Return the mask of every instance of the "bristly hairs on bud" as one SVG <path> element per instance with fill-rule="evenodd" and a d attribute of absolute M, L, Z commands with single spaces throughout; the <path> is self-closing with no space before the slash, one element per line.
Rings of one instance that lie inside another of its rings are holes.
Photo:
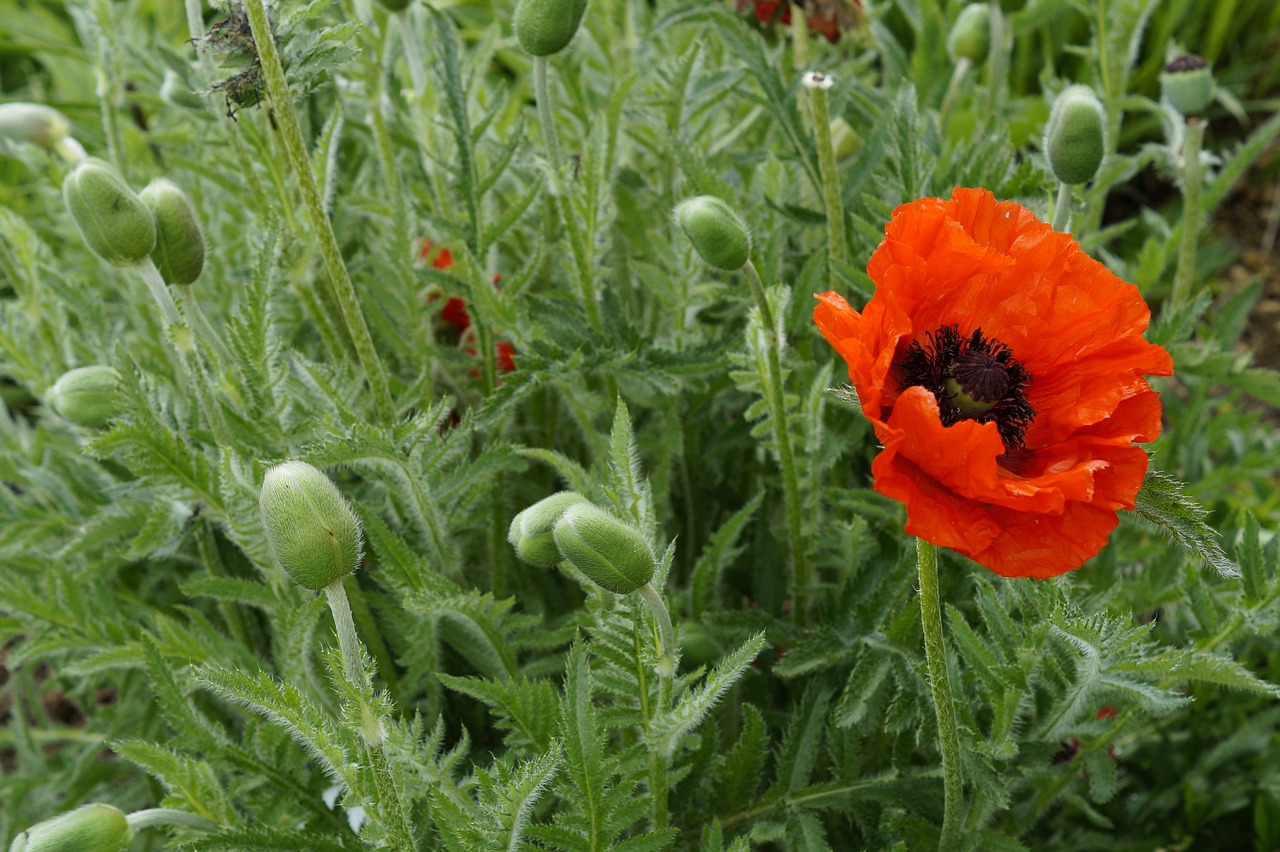
<path fill-rule="evenodd" d="M 739 271 L 750 261 L 751 243 L 749 231 L 745 223 L 727 203 L 714 196 L 704 195 L 682 200 L 674 209 L 673 218 L 686 235 L 700 257 L 710 266 L 725 271 Z"/>
<path fill-rule="evenodd" d="M 1046 129 L 1044 146 L 1051 169 L 1056 178 L 1064 184 L 1073 185 L 1086 183 L 1096 175 L 1105 153 L 1105 114 L 1101 103 L 1090 87 L 1083 85 L 1071 85 L 1055 98 Z"/>
<path fill-rule="evenodd" d="M 302 461 L 289 461 L 271 468 L 265 475 L 259 502 L 260 514 L 270 548 L 285 571 L 300 585 L 315 591 L 322 590 L 355 571 L 361 558 L 363 543 L 359 518 L 333 482 L 318 468 Z"/>

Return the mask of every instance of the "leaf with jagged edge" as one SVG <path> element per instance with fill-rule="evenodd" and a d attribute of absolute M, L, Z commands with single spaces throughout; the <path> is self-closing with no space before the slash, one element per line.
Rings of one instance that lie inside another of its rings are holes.
<path fill-rule="evenodd" d="M 738 740 L 723 756 L 716 760 L 715 768 L 711 776 L 715 778 L 714 792 L 715 812 L 726 816 L 747 808 L 760 784 L 767 755 L 768 737 L 762 713 L 753 704 L 742 704 L 743 725 Z"/>
<path fill-rule="evenodd" d="M 176 808 L 196 814 L 220 825 L 235 822 L 235 811 L 230 799 L 218 779 L 218 772 L 206 761 L 184 756 L 169 748 L 140 740 L 112 741 L 111 747 L 118 755 L 138 765 L 162 784 L 168 794 L 163 806 Z"/>
<path fill-rule="evenodd" d="M 471 819 L 439 790 L 434 794 L 433 807 L 446 818 L 438 823 L 446 835 L 446 844 L 453 840 L 457 847 L 485 852 L 502 849 L 515 850 L 523 847 L 521 840 L 537 802 L 545 794 L 560 766 L 561 750 L 558 743 L 552 742 L 548 750 L 534 758 L 513 764 L 508 758 L 501 758 L 476 773 L 478 805 L 481 819 Z"/>
<path fill-rule="evenodd" d="M 442 683 L 448 688 L 481 701 L 494 713 L 494 726 L 508 732 L 505 740 L 508 747 L 521 754 L 540 753 L 548 750 L 558 727 L 559 693 L 552 681 L 545 679 L 532 680 L 519 675 L 506 682 L 470 677 L 457 677 L 442 672 L 438 675 Z"/>
<path fill-rule="evenodd" d="M 749 841 L 744 837 L 734 838 L 727 847 L 724 842 L 723 829 L 720 819 L 713 819 L 710 823 L 704 824 L 699 843 L 698 852 L 749 852 L 750 848 Z"/>
<path fill-rule="evenodd" d="M 1185 496 L 1183 483 L 1153 468 L 1148 468 L 1142 487 L 1137 496 L 1134 513 L 1157 528 L 1162 534 L 1218 571 L 1225 578 L 1238 578 L 1241 570 L 1226 556 L 1219 542 L 1219 534 L 1206 522 L 1207 510 Z"/>
<path fill-rule="evenodd" d="M 245 706 L 285 730 L 317 763 L 326 775 L 351 787 L 356 773 L 348 753 L 349 739 L 320 709 L 290 684 L 278 681 L 262 671 L 255 678 L 236 671 L 205 666 L 197 670 L 195 676 L 199 684 L 227 701 Z"/>
<path fill-rule="evenodd" d="M 620 396 L 616 405 L 610 436 L 610 448 L 609 461 L 605 469 L 604 488 L 614 506 L 634 523 L 647 535 L 651 536 L 654 532 L 654 517 L 652 499 L 649 484 L 642 470 L 628 409 Z"/>
<path fill-rule="evenodd" d="M 295 830 L 285 831 L 258 826 L 241 829 L 222 829 L 216 832 L 204 835 L 198 840 L 176 847 L 182 852 L 203 852 L 207 850 L 227 850 L 231 852 L 241 852 L 252 849 L 256 852 L 350 852 L 368 847 L 354 839 L 348 840 L 337 834 Z"/>
<path fill-rule="evenodd" d="M 714 600 L 722 572 L 743 552 L 744 548 L 738 545 L 738 541 L 764 499 L 765 491 L 759 491 L 712 534 L 692 572 L 691 589 L 691 613 L 694 620 L 699 620 Z"/>
<path fill-rule="evenodd" d="M 755 658 L 767 643 L 763 633 L 757 633 L 748 639 L 737 649 L 724 657 L 700 685 L 682 696 L 678 704 L 662 717 L 652 720 L 648 736 L 651 746 L 669 758 L 673 755 L 681 739 L 698 727 L 709 711 L 722 699 L 724 695 L 742 676 Z"/>

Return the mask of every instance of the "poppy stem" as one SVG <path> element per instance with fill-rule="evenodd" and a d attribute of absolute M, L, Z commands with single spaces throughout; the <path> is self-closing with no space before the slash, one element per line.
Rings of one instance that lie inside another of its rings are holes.
<path fill-rule="evenodd" d="M 805 608 L 812 577 L 802 530 L 802 506 L 795 463 L 786 416 L 785 401 L 780 356 L 783 341 L 763 284 L 754 264 L 749 259 L 743 269 L 760 312 L 760 317 L 766 338 L 766 356 L 764 393 L 777 449 L 779 464 L 783 475 L 784 499 L 788 523 L 788 534 L 793 566 L 791 597 L 793 620 L 798 624 L 804 624 Z"/>
<path fill-rule="evenodd" d="M 849 258 L 844 222 L 845 218 L 841 190 L 841 185 L 830 128 L 828 89 L 832 85 L 828 76 L 817 74 L 806 74 L 804 84 L 808 92 L 812 113 L 814 137 L 818 155 L 827 223 L 829 287 L 834 290 L 839 289 L 840 281 L 837 271 L 837 263 L 848 264 Z"/>
<path fill-rule="evenodd" d="M 328 275 L 331 291 L 339 307 L 343 321 L 355 347 L 360 366 L 365 375 L 378 413 L 384 420 L 394 416 L 395 408 L 384 366 L 377 352 L 312 169 L 310 155 L 300 129 L 295 109 L 263 0 L 246 0 L 244 5 L 258 52 L 266 86 L 279 127 L 279 134 L 302 193 L 309 221 L 318 241 Z"/>
<path fill-rule="evenodd" d="M 917 538 L 918 571 L 920 588 L 920 600 L 927 667 L 938 724 L 944 786 L 944 814 L 939 843 L 939 852 L 952 852 L 960 847 L 961 823 L 963 808 L 963 780 L 960 762 L 960 742 L 943 636 L 936 550 L 935 545 Z"/>
<path fill-rule="evenodd" d="M 1191 294 L 1191 289 L 1196 269 L 1196 250 L 1201 224 L 1200 210 L 1202 183 L 1200 158 L 1206 122 L 1202 118 L 1194 116 L 1186 120 L 1182 164 L 1183 192 L 1183 212 L 1176 274 L 1170 299 L 1171 305 L 1175 309 L 1185 304 Z"/>
<path fill-rule="evenodd" d="M 1071 217 L 1071 206 L 1073 191 L 1073 186 L 1065 182 L 1060 182 L 1053 213 L 1052 224 L 1053 230 L 1062 233 L 1068 233 Z"/>

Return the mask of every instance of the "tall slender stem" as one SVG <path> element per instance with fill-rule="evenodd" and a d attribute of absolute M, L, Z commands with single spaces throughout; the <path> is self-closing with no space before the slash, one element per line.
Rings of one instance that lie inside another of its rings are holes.
<path fill-rule="evenodd" d="M 804 84 L 809 94 L 813 120 L 813 128 L 819 161 L 827 223 L 829 287 L 833 290 L 838 289 L 840 280 L 837 270 L 837 263 L 848 264 L 849 256 L 844 223 L 845 219 L 840 181 L 830 129 L 828 91 L 832 84 L 830 76 L 810 72 L 804 75 Z"/>
<path fill-rule="evenodd" d="M 146 257 L 135 266 L 153 299 L 160 310 L 166 327 L 183 325 L 175 303 L 158 269 L 150 257 Z"/>
<path fill-rule="evenodd" d="M 753 263 L 749 260 L 743 269 L 759 309 L 767 340 L 767 353 L 765 393 L 783 477 L 785 507 L 788 521 L 788 534 L 793 566 L 792 611 L 793 618 L 799 625 L 805 621 L 805 607 L 812 578 L 807 555 L 807 546 L 802 537 L 802 508 L 796 467 L 787 423 L 780 357 L 781 343 L 762 281 Z"/>
<path fill-rule="evenodd" d="M 637 590 L 652 612 L 658 625 L 661 644 L 659 651 L 660 658 L 657 666 L 658 682 L 658 696 L 651 720 L 665 715 L 670 709 L 678 655 L 674 631 L 668 610 L 660 594 L 649 582 Z M 652 828 L 656 831 L 666 828 L 669 816 L 668 795 L 668 777 L 670 758 L 658 744 L 651 742 L 649 752 L 649 785 L 652 811 L 651 816 Z"/>
<path fill-rule="evenodd" d="M 151 808 L 131 813 L 126 816 L 126 822 L 131 830 L 136 831 L 156 826 L 174 825 L 206 832 L 217 830 L 219 826 L 211 820 L 199 815 L 176 809 L 168 808 Z"/>
<path fill-rule="evenodd" d="M 1173 308 L 1181 307 L 1189 299 L 1196 270 L 1196 251 L 1201 225 L 1201 205 L 1202 181 L 1200 161 L 1205 125 L 1203 118 L 1193 116 L 1186 119 L 1182 166 L 1183 188 L 1183 212 L 1176 273 L 1170 301 Z"/>
<path fill-rule="evenodd" d="M 284 72 L 271 30 L 263 0 L 245 0 L 245 7 L 259 55 L 266 85 L 276 115 L 280 135 L 302 192 L 309 219 L 318 238 L 332 288 L 348 331 L 354 343 L 361 367 L 366 376 L 378 410 L 384 419 L 390 419 L 395 412 L 385 371 L 378 356 L 329 218 L 324 206 L 298 122 Z"/>
<path fill-rule="evenodd" d="M 535 98 L 548 158 L 552 194 L 558 196 L 560 192 L 560 172 L 562 163 L 552 104 L 548 74 L 549 59 L 543 56 L 535 56 L 533 60 L 535 83 Z"/>
<path fill-rule="evenodd" d="M 1073 185 L 1064 182 L 1060 182 L 1052 220 L 1052 227 L 1054 231 L 1066 233 L 1070 223 L 1071 215 L 1071 204 L 1073 192 Z"/>
<path fill-rule="evenodd" d="M 652 612 L 658 627 L 661 641 L 660 654 L 664 660 L 670 660 L 670 671 L 668 677 L 673 677 L 678 660 L 678 652 L 673 625 L 668 609 L 660 594 L 649 582 L 637 590 Z"/>
<path fill-rule="evenodd" d="M 960 848 L 963 807 L 963 780 L 960 762 L 960 743 L 943 637 L 936 547 L 930 543 L 918 538 L 917 547 L 920 600 L 927 667 L 938 724 L 944 786 L 944 814 L 938 852 L 953 852 Z"/>
<path fill-rule="evenodd" d="M 1006 72 L 1007 56 L 1005 48 L 1005 24 L 1000 3 L 996 0 L 989 0 L 990 13 L 989 18 L 990 34 L 988 64 L 988 81 L 990 104 L 990 115 L 994 116 L 999 114 L 1002 107 Z"/>
<path fill-rule="evenodd" d="M 363 653 L 356 630 L 348 598 L 341 578 L 323 589 L 333 616 L 345 672 L 348 679 L 356 689 L 363 693 L 366 686 L 366 677 L 363 661 Z"/>
<path fill-rule="evenodd" d="M 973 64 L 968 57 L 960 57 L 956 62 L 939 110 L 939 126 L 944 136 L 945 134 L 950 112 L 959 93 L 961 85 Z"/>

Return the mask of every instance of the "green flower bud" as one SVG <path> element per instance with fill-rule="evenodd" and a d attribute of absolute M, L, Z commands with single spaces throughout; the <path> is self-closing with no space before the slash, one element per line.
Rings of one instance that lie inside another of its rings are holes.
<path fill-rule="evenodd" d="M 947 51 L 953 62 L 965 58 L 974 65 L 982 64 L 987 57 L 990 45 L 990 9 L 986 3 L 975 3 L 965 7 L 958 16 L 947 38 Z"/>
<path fill-rule="evenodd" d="M 115 369 L 104 365 L 95 365 L 73 369 L 62 375 L 45 393 L 45 404 L 67 420 L 78 425 L 88 427 L 99 427 L 124 411 L 124 401 L 119 391 L 120 375 Z"/>
<path fill-rule="evenodd" d="M 1185 116 L 1196 116 L 1202 114 L 1212 98 L 1214 86 L 1212 72 L 1207 61 L 1201 57 L 1193 54 L 1187 54 L 1177 58 L 1165 66 L 1160 77 L 1162 94 L 1178 112 Z"/>
<path fill-rule="evenodd" d="M 514 30 L 519 43 L 532 56 L 548 56 L 559 52 L 567 46 L 577 31 L 587 6 L 587 0 L 519 0 L 514 13 Z"/>
<path fill-rule="evenodd" d="M 109 805 L 99 803 L 87 805 L 36 825 L 17 835 L 9 848 L 9 852 L 124 852 L 131 844 L 133 833 L 121 811 Z"/>
<path fill-rule="evenodd" d="M 510 526 L 508 538 L 522 561 L 538 567 L 553 567 L 562 560 L 553 536 L 553 529 L 563 514 L 570 506 L 588 501 L 580 494 L 573 491 L 563 491 L 543 499 L 516 515 Z"/>
<path fill-rule="evenodd" d="M 59 111 L 42 104 L 19 102 L 0 104 L 0 138 L 32 143 L 48 149 L 52 148 L 69 135 L 71 127 L 68 121 Z"/>
<path fill-rule="evenodd" d="M 829 123 L 833 149 L 837 161 L 842 161 L 853 155 L 861 143 L 861 139 L 859 135 L 843 117 L 838 117 Z"/>
<path fill-rule="evenodd" d="M 750 259 L 751 241 L 747 226 L 733 209 L 719 198 L 704 195 L 684 200 L 677 205 L 674 212 L 675 219 L 703 260 L 712 267 L 726 271 L 737 271 L 743 268 Z"/>
<path fill-rule="evenodd" d="M 156 228 L 156 243 L 151 256 L 162 277 L 168 284 L 191 285 L 199 276 L 204 266 L 205 244 L 193 205 L 187 195 L 175 184 L 164 178 L 156 178 L 140 193 L 140 197 L 152 213 Z"/>
<path fill-rule="evenodd" d="M 266 474 L 261 491 L 259 507 L 269 546 L 278 561 L 296 583 L 311 590 L 321 590 L 353 572 L 361 558 L 362 540 L 359 519 L 332 481 L 319 469 L 305 462 L 289 461 L 271 468 Z"/>
<path fill-rule="evenodd" d="M 140 262 L 150 254 L 156 243 L 155 223 L 148 208 L 109 164 L 95 158 L 87 158 L 66 176 L 63 186 L 65 203 L 89 248 L 101 258 L 117 266 L 129 266 Z"/>
<path fill-rule="evenodd" d="M 698 622 L 686 622 L 680 625 L 680 647 L 682 659 L 694 666 L 710 665 L 718 661 L 723 654 L 723 650 L 707 628 Z"/>
<path fill-rule="evenodd" d="M 1102 105 L 1089 86 L 1073 85 L 1064 90 L 1055 100 L 1046 129 L 1045 147 L 1052 172 L 1058 180 L 1066 184 L 1084 184 L 1096 175 L 1104 154 L 1104 132 L 1105 118 Z"/>
<path fill-rule="evenodd" d="M 554 540 L 563 557 L 584 575 L 607 590 L 624 595 L 635 591 L 650 581 L 655 569 L 655 560 L 651 548 L 640 533 L 607 512 L 589 503 L 578 503 L 568 508 L 554 527 Z"/>

